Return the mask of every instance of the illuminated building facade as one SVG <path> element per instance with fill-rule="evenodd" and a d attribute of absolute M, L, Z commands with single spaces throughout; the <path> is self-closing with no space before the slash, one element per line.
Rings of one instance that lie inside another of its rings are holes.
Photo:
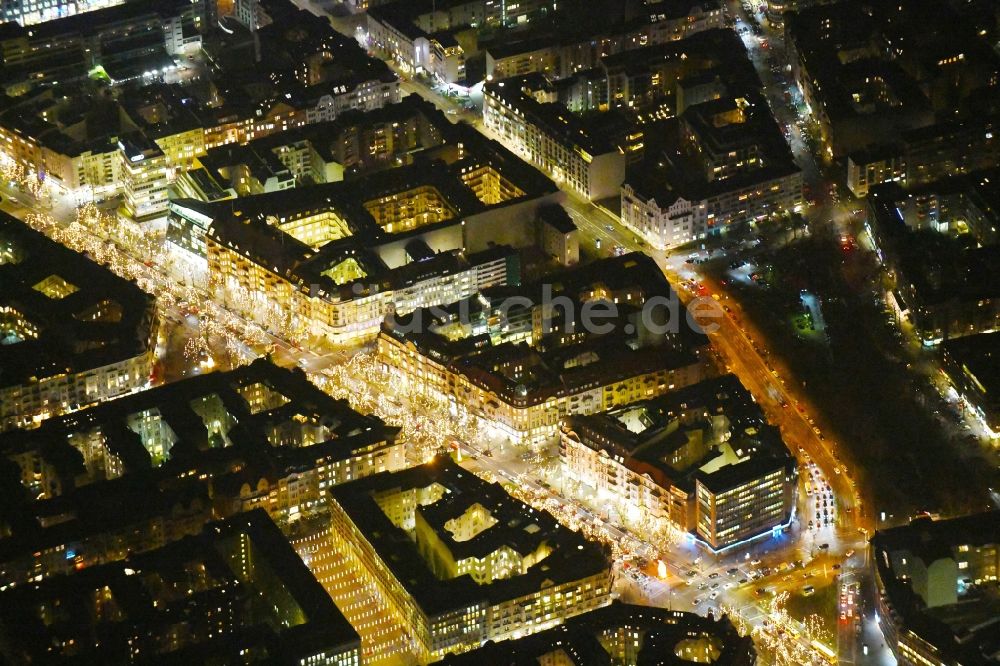
<path fill-rule="evenodd" d="M 994 264 L 998 243 L 997 226 L 1000 219 L 1000 172 L 992 170 L 947 179 L 905 191 L 895 182 L 872 188 L 868 198 L 868 224 L 873 244 L 892 281 L 890 294 L 896 317 L 909 319 L 926 347 L 948 340 L 1000 330 L 1000 278 Z"/>
<path fill-rule="evenodd" d="M 449 457 L 440 456 L 426 464 L 400 472 L 381 474 L 331 490 L 332 522 L 337 548 L 355 577 L 354 585 L 376 590 L 384 613 L 408 629 L 418 661 L 436 660 L 448 653 L 469 650 L 488 640 L 502 640 L 541 631 L 578 614 L 606 605 L 610 600 L 609 558 L 603 547 L 563 527 L 548 513 L 536 511 L 509 496 L 499 484 L 490 484 L 457 466 Z"/>
<path fill-rule="evenodd" d="M 621 3 L 595 5 L 590 28 L 579 29 L 580 17 L 575 21 L 566 21 L 555 35 L 545 31 L 522 33 L 516 39 L 504 40 L 486 49 L 486 78 L 495 80 L 535 73 L 543 74 L 554 79 L 565 79 L 581 71 L 597 67 L 602 57 L 626 52 L 646 46 L 676 41 L 704 30 L 725 27 L 723 5 L 715 0 L 695 0 L 672 3 L 652 3 L 646 6 L 641 16 L 626 16 L 623 27 L 609 29 L 608 16 L 621 16 Z"/>
<path fill-rule="evenodd" d="M 761 84 L 739 38 L 729 29 L 705 29 L 678 41 L 659 43 L 603 56 L 596 67 L 575 74 L 569 79 L 552 83 L 538 73 L 490 82 L 484 87 L 484 123 L 525 159 L 579 193 L 592 199 L 621 197 L 621 222 L 654 248 L 665 249 L 717 234 L 734 225 L 751 223 L 798 209 L 802 206 L 802 177 L 760 91 Z M 597 117 L 570 112 L 600 111 Z"/>
<path fill-rule="evenodd" d="M 0 32 L 0 52 L 4 57 L 6 91 L 14 100 L 0 115 L 0 158 L 82 203 L 123 194 L 126 212 L 142 218 L 162 215 L 167 209 L 167 189 L 210 149 L 232 143 L 243 143 L 307 125 L 331 121 L 350 110 L 369 111 L 399 101 L 398 79 L 382 62 L 369 57 L 353 40 L 338 35 L 326 21 L 283 1 L 268 3 L 269 23 L 241 41 L 206 44 L 205 49 L 216 66 L 210 75 L 211 95 L 205 96 L 184 85 L 159 85 L 175 68 L 174 58 L 190 50 L 206 26 L 201 3 L 139 1 L 52 22 L 31 31 L 9 23 Z M 141 53 L 115 51 L 112 46 L 157 31 L 164 31 L 164 44 L 147 45 Z M 94 76 L 119 93 L 81 96 L 71 85 Z M 264 60 L 254 57 L 253 44 L 271 55 Z M 286 33 L 286 25 L 296 25 L 294 34 Z"/>
<path fill-rule="evenodd" d="M 2 20 L 8 22 L 17 22 L 23 25 L 33 25 L 65 17 L 109 7 L 121 5 L 126 0 L 4 0 L 0 6 Z"/>
<path fill-rule="evenodd" d="M 168 200 L 168 171 L 166 155 L 153 143 L 140 136 L 133 136 L 122 140 L 119 145 L 122 162 L 119 172 L 123 186 L 123 203 L 129 216 L 138 221 L 160 215 L 166 211 Z"/>
<path fill-rule="evenodd" d="M 200 528 L 206 519 L 262 508 L 283 528 L 326 511 L 330 486 L 406 466 L 405 449 L 396 429 L 373 417 L 361 415 L 309 383 L 300 371 L 286 370 L 261 360 L 237 370 L 194 377 L 60 417 L 49 418 L 38 429 L 7 432 L 0 437 L 0 455 L 18 470 L 19 484 L 0 487 L 9 505 L 17 505 L 0 541 L 0 585 L 19 583 L 109 561 L 126 551 L 141 552 Z M 47 516 L 53 509 L 65 518 L 53 524 Z M 39 532 L 25 527 L 36 521 L 47 527 Z"/>
<path fill-rule="evenodd" d="M 19 97 L 0 116 L 0 137 L 8 163 L 43 179 L 44 184 L 64 193 L 72 193 L 79 203 L 122 195 L 125 212 L 137 218 L 151 218 L 166 211 L 168 187 L 179 174 L 192 167 L 197 156 L 205 153 L 204 133 L 199 120 L 174 92 L 162 87 L 149 86 L 140 92 L 123 93 L 115 99 L 70 93 L 64 97 L 45 90 Z"/>
<path fill-rule="evenodd" d="M 671 188 L 655 187 L 651 190 L 636 182 L 626 182 L 621 189 L 622 223 L 652 246 L 661 249 L 669 249 L 722 232 L 732 226 L 763 220 L 770 216 L 798 210 L 802 205 L 802 175 L 797 171 L 716 194 L 705 196 L 679 194 Z"/>
<path fill-rule="evenodd" d="M 105 268 L 51 240 L 6 214 L 0 214 L 0 366 L 4 371 L 0 378 L 0 430 L 38 425 L 43 419 L 146 388 L 151 378 L 158 328 L 154 298 Z"/>
<path fill-rule="evenodd" d="M 972 409 L 978 418 L 993 432 L 1000 432 L 1000 331 L 966 336 L 952 340 L 947 340 L 942 343 L 942 367 L 962 399 L 962 409 Z"/>
<path fill-rule="evenodd" d="M 866 197 L 871 188 L 882 183 L 896 182 L 906 187 L 920 186 L 945 178 L 991 168 L 1000 164 L 1000 116 L 984 113 L 981 117 L 941 122 L 925 127 L 904 132 L 899 142 L 891 145 L 879 145 L 847 156 L 847 186 L 856 197 Z"/>
<path fill-rule="evenodd" d="M 411 23 L 428 33 L 467 27 L 484 27 L 497 28 L 523 25 L 555 8 L 555 0 L 522 0 L 514 3 L 503 0 L 437 0 L 433 2 L 410 2 L 406 0 L 347 0 L 347 4 L 357 11 L 366 11 L 377 7 L 379 11 L 387 10 L 394 13 L 405 13 Z"/>
<path fill-rule="evenodd" d="M 715 28 L 697 31 L 683 39 L 647 45 L 602 57 L 597 67 L 573 75 L 568 81 L 587 82 L 587 87 L 561 81 L 556 84 L 560 89 L 560 98 L 574 111 L 592 110 L 629 109 L 637 113 L 640 122 L 646 123 L 680 114 L 688 107 L 718 98 L 727 92 L 731 94 L 746 86 L 760 85 L 742 43 L 732 30 Z"/>
<path fill-rule="evenodd" d="M 702 45 L 702 58 L 708 58 L 706 74 L 708 91 L 678 91 L 671 102 L 677 105 L 678 115 L 658 123 L 656 132 L 647 132 L 644 158 L 629 167 L 621 192 L 622 223 L 655 248 L 666 249 L 722 233 L 734 226 L 757 222 L 778 215 L 798 210 L 802 204 L 802 177 L 763 97 L 757 91 L 759 83 L 754 72 L 745 71 L 747 63 L 744 53 L 722 75 L 711 60 L 711 54 L 726 51 L 715 42 L 727 43 L 729 39 L 713 38 L 707 34 L 693 40 Z"/>
<path fill-rule="evenodd" d="M 131 0 L 78 15 L 68 15 L 36 25 L 5 23 L 0 31 L 0 53 L 5 67 L 4 88 L 9 95 L 19 95 L 31 90 L 81 82 L 97 72 L 113 87 L 128 82 L 151 81 L 153 69 L 159 74 L 176 68 L 173 58 L 200 47 L 202 34 L 206 29 L 205 3 L 180 0 Z M 136 34 L 142 34 L 144 39 L 135 39 Z"/>
<path fill-rule="evenodd" d="M 691 613 L 615 602 L 608 606 L 576 616 L 551 629 L 517 639 L 489 644 L 467 653 L 445 657 L 442 666 L 472 666 L 476 664 L 510 664 L 533 663 L 567 666 L 638 666 L 649 663 L 664 664 L 711 663 L 720 666 L 753 666 L 756 662 L 756 651 L 751 637 L 741 636 L 726 615 L 717 619 L 707 618 Z"/>
<path fill-rule="evenodd" d="M 479 298 L 450 306 L 443 315 L 424 310 L 385 322 L 377 342 L 381 361 L 417 389 L 447 399 L 457 411 L 478 417 L 514 441 L 538 442 L 556 435 L 560 421 L 568 415 L 597 413 L 696 383 L 713 372 L 706 354 L 707 340 L 683 321 L 683 307 L 675 315 L 676 330 L 656 318 L 668 316 L 664 310 L 643 310 L 644 304 L 670 299 L 671 289 L 652 259 L 637 253 L 600 261 L 518 289 L 485 291 Z M 603 307 L 615 312 L 600 319 L 601 335 L 588 330 L 584 314 Z M 660 323 L 669 333 L 657 332 Z"/>
<path fill-rule="evenodd" d="M 306 185 L 337 182 L 376 170 L 408 165 L 426 155 L 460 153 L 458 145 L 463 140 L 447 117 L 431 103 L 416 95 L 409 95 L 399 102 L 365 113 L 354 111 L 344 113 L 335 120 L 298 127 L 242 144 L 228 144 L 214 148 L 199 158 L 194 168 L 178 179 L 176 198 L 193 198 L 208 202 L 234 196 L 246 196 Z"/>
<path fill-rule="evenodd" d="M 227 301 L 256 319 L 274 313 L 288 329 L 348 341 L 374 337 L 387 313 L 401 313 L 465 298 L 488 286 L 519 283 L 519 248 L 537 243 L 538 207 L 560 199 L 552 183 L 502 149 L 468 135 L 468 143 L 448 161 L 420 162 L 346 181 L 208 204 L 191 200 L 173 201 L 168 241 L 204 256 L 210 275 Z"/>
<path fill-rule="evenodd" d="M 958 664 L 989 664 L 995 657 L 997 630 L 1000 618 L 995 597 L 975 592 L 985 586 L 995 586 L 1000 574 L 1000 512 L 994 511 L 948 520 L 916 519 L 908 525 L 876 532 L 871 541 L 871 560 L 876 582 L 876 616 L 888 644 L 901 665 L 908 666 L 954 666 Z"/>
<path fill-rule="evenodd" d="M 795 501 L 795 465 L 776 429 L 768 425 L 760 409 L 734 375 L 726 375 L 597 415 L 573 415 L 564 420 L 559 449 L 566 476 L 588 486 L 630 520 L 647 518 L 662 526 L 668 524 L 693 533 L 714 551 L 767 534 L 789 521 Z"/>
<path fill-rule="evenodd" d="M 254 511 L 206 525 L 200 532 L 154 550 L 31 585 L 17 586 L 0 594 L 0 653 L 13 664 L 44 660 L 75 660 L 88 663 L 172 662 L 221 663 L 260 661 L 274 664 L 356 666 L 361 663 L 359 638 L 264 511 Z"/>
<path fill-rule="evenodd" d="M 740 458 L 719 469 L 700 470 L 703 474 L 697 475 L 695 490 L 697 535 L 714 550 L 720 550 L 769 534 L 776 528 L 783 529 L 789 522 L 794 504 L 796 475 L 794 461 L 790 456 L 773 458 L 746 456 L 746 450 L 734 449 Z"/>
<path fill-rule="evenodd" d="M 384 52 L 395 61 L 403 72 L 410 74 L 427 73 L 446 83 L 465 83 L 465 52 L 453 34 L 443 31 L 429 34 L 415 24 L 411 10 L 420 6 L 413 4 L 395 3 L 371 9 L 367 13 L 368 42 L 371 46 Z"/>
<path fill-rule="evenodd" d="M 847 157 L 847 186 L 856 197 L 862 198 L 867 196 L 870 188 L 880 184 L 892 182 L 904 182 L 906 178 L 906 158 L 900 154 L 902 150 L 888 148 L 880 151 L 862 151 L 853 153 Z"/>
<path fill-rule="evenodd" d="M 540 73 L 488 83 L 484 86 L 483 124 L 498 136 L 518 154 L 559 183 L 563 183 L 581 195 L 594 200 L 617 195 L 625 174 L 625 154 L 617 144 L 602 134 L 591 130 L 584 123 L 556 101 L 556 94 L 550 83 Z"/>

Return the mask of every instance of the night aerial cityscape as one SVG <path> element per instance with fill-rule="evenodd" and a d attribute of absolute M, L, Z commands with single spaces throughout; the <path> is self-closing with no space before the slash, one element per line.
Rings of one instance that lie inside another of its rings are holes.
<path fill-rule="evenodd" d="M 0 665 L 625 666 L 712 664 L 719 666 L 1000 666 L 1000 0 L 0 0 Z"/>

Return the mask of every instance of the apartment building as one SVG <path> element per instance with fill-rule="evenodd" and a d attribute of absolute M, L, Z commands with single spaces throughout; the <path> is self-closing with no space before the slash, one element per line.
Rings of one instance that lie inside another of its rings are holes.
<path fill-rule="evenodd" d="M 571 617 L 606 605 L 610 600 L 610 571 L 605 548 L 563 527 L 548 513 L 536 511 L 509 496 L 499 484 L 490 484 L 465 471 L 447 457 L 439 456 L 426 464 L 400 472 L 383 474 L 335 488 L 331 493 L 333 537 L 343 562 L 342 569 L 358 585 L 374 590 L 381 603 L 376 613 L 407 628 L 419 660 L 434 661 L 450 653 L 471 650 L 490 640 L 502 640 L 547 629 Z M 378 651 L 378 636 L 371 636 L 371 650 Z"/>
<path fill-rule="evenodd" d="M 675 43 L 653 46 L 604 59 L 599 82 L 607 91 L 598 96 L 610 107 L 632 108 L 644 121 L 644 150 L 629 166 L 620 194 L 622 223 L 651 245 L 662 250 L 719 234 L 736 225 L 752 225 L 767 218 L 798 210 L 802 204 L 802 176 L 760 90 L 760 82 L 738 37 L 728 30 L 707 30 Z"/>
<path fill-rule="evenodd" d="M 91 663 L 113 663 L 122 660 L 228 662 L 245 660 L 249 655 L 265 655 L 270 663 L 354 666 L 360 663 L 360 639 L 265 513 L 257 511 L 206 524 L 203 529 L 183 539 L 143 553 L 131 553 L 121 559 L 29 585 L 7 588 L 0 595 L 0 633 L 3 637 L 0 653 L 6 661 L 20 663 L 41 660 L 79 660 Z M 179 607 L 183 607 L 182 630 L 176 616 Z M 25 613 L 28 608 L 40 609 L 38 613 Z"/>
<path fill-rule="evenodd" d="M 552 85 L 541 75 L 536 74 L 487 83 L 484 87 L 483 124 L 516 153 L 557 182 L 592 200 L 617 196 L 625 174 L 626 159 L 624 150 L 613 138 L 587 125 L 558 102 Z"/>
<path fill-rule="evenodd" d="M 617 2 L 593 5 L 593 14 L 521 34 L 512 39 L 500 40 L 486 48 L 486 80 L 496 80 L 536 73 L 555 79 L 562 79 L 598 66 L 602 58 L 647 46 L 672 42 L 706 30 L 725 27 L 723 5 L 715 0 L 685 0 L 681 2 L 650 3 L 634 14 Z"/>
<path fill-rule="evenodd" d="M 301 371 L 282 369 L 263 359 L 230 372 L 201 375 L 124 397 L 68 415 L 48 419 L 38 429 L 9 431 L 0 436 L 0 455 L 18 471 L 18 482 L 6 477 L 0 491 L 12 507 L 0 539 L 0 585 L 18 584 L 120 559 L 126 554 L 151 549 L 200 530 L 206 520 L 261 508 L 283 529 L 327 511 L 329 489 L 337 484 L 406 466 L 405 443 L 380 419 L 355 412 L 345 402 L 331 398 L 307 381 Z M 54 509 L 64 518 L 52 524 L 46 517 Z"/>
<path fill-rule="evenodd" d="M 442 314 L 422 310 L 386 321 L 378 338 L 379 359 L 417 390 L 448 399 L 460 413 L 482 418 L 493 429 L 516 442 L 539 442 L 554 436 L 566 415 L 596 413 L 696 383 L 712 372 L 704 336 L 687 325 L 682 307 L 669 313 L 655 304 L 670 302 L 670 288 L 650 258 L 634 253 L 561 273 L 557 278 L 510 290 L 485 290 L 475 302 L 485 299 L 486 305 L 478 309 L 472 302 L 455 303 Z M 589 326 L 589 313 L 599 308 L 603 314 L 595 329 Z"/>
<path fill-rule="evenodd" d="M 200 36 L 205 24 L 196 4 L 172 0 L 167 4 L 141 1 L 52 22 L 32 36 L 15 34 L 17 29 L 0 30 L 0 41 L 7 71 L 22 72 L 24 84 L 7 88 L 14 102 L 0 114 L 0 146 L 4 159 L 22 168 L 25 174 L 83 202 L 124 195 L 127 211 L 145 218 L 163 215 L 167 208 L 166 190 L 208 150 L 334 119 L 349 110 L 372 111 L 399 100 L 398 80 L 382 62 L 369 57 L 353 40 L 341 36 L 325 21 L 282 0 L 267 4 L 269 24 L 205 44 L 208 89 L 159 83 L 167 71 L 174 67 L 191 34 Z M 180 30 L 182 45 L 165 48 L 157 34 Z M 133 42 L 143 38 L 143 58 L 158 59 L 147 64 L 134 53 Z M 87 78 L 94 91 L 71 88 L 74 78 Z M 47 68 L 54 49 L 58 50 L 58 68 Z M 289 25 L 298 26 L 293 35 L 284 29 Z M 121 41 L 121 49 L 111 52 L 111 45 Z M 164 155 L 152 155 L 152 143 Z M 271 56 L 261 61 L 261 48 Z M 70 57 L 74 74 L 67 69 Z"/>
<path fill-rule="evenodd" d="M 146 388 L 151 378 L 158 328 L 153 297 L 105 268 L 51 240 L 6 214 L 0 214 L 0 339 L 0 368 L 0 430 L 35 426 L 50 417 Z"/>
<path fill-rule="evenodd" d="M 678 388 L 667 394 L 594 415 L 572 415 L 565 420 L 560 435 L 560 452 L 565 475 L 589 487 L 630 521 L 647 521 L 659 528 L 670 526 L 689 532 L 712 551 L 721 551 L 744 541 L 771 536 L 772 530 L 786 528 L 795 500 L 795 464 L 778 434 L 733 374 Z"/>
<path fill-rule="evenodd" d="M 998 239 L 996 230 L 1000 206 L 996 169 L 946 179 L 904 191 L 897 182 L 880 185 L 871 190 L 868 199 L 868 227 L 879 257 L 890 272 L 891 283 L 890 294 L 895 316 L 909 320 L 926 346 L 934 346 L 947 340 L 996 331 L 1000 326 L 1000 281 L 994 263 Z"/>
<path fill-rule="evenodd" d="M 516 639 L 489 644 L 467 653 L 446 656 L 442 666 L 471 666 L 484 663 L 496 664 L 523 661 L 527 663 L 618 664 L 625 666 L 638 666 L 650 660 L 661 660 L 664 654 L 672 654 L 689 663 L 709 661 L 720 666 L 753 666 L 756 662 L 756 650 L 750 637 L 740 635 L 730 619 L 724 615 L 708 618 L 689 612 L 623 603 L 616 600 L 608 606 L 569 618 L 559 626 Z"/>
<path fill-rule="evenodd" d="M 467 298 L 483 286 L 519 281 L 519 249 L 537 243 L 538 209 L 560 199 L 551 182 L 507 152 L 464 128 L 452 147 L 432 154 L 443 157 L 338 182 L 215 203 L 174 200 L 167 239 L 203 258 L 221 297 L 253 317 L 275 317 L 295 333 L 325 335 L 344 341 L 375 337 L 385 315 Z"/>
<path fill-rule="evenodd" d="M 945 520 L 917 519 L 907 525 L 877 532 L 871 540 L 871 563 L 876 583 L 876 616 L 890 649 L 901 664 L 913 665 L 952 666 L 959 664 L 987 664 L 995 653 L 998 619 L 994 601 L 976 591 L 988 586 L 995 586 L 1000 570 L 1000 512 L 994 511 Z"/>

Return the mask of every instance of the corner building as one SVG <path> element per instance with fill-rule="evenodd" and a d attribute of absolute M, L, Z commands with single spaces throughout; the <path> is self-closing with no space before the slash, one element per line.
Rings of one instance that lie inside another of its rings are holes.
<path fill-rule="evenodd" d="M 332 489 L 330 504 L 334 537 L 347 573 L 354 576 L 356 585 L 375 590 L 382 602 L 380 611 L 406 627 L 418 662 L 436 661 L 448 653 L 468 651 L 488 640 L 502 640 L 536 632 L 557 625 L 565 619 L 608 604 L 611 584 L 607 549 L 561 526 L 549 513 L 536 511 L 509 496 L 499 484 L 489 484 L 456 465 L 449 457 L 440 456 L 425 465 L 398 472 L 380 474 Z"/>

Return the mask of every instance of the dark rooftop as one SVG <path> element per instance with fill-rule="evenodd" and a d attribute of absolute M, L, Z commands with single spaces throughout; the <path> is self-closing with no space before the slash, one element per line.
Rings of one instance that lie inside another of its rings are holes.
<path fill-rule="evenodd" d="M 187 537 L 156 550 L 129 556 L 121 561 L 90 567 L 76 573 L 16 587 L 0 595 L 0 630 L 4 635 L 4 657 L 17 662 L 59 659 L 61 663 L 132 663 L 136 658 L 161 663 L 231 662 L 251 653 L 272 663 L 293 664 L 319 653 L 360 649 L 358 636 L 267 515 L 260 509 L 205 526 L 200 535 Z"/>
<path fill-rule="evenodd" d="M 893 3 L 870 3 L 859 0 L 845 0 L 837 3 L 812 6 L 792 15 L 786 25 L 786 31 L 810 77 L 822 91 L 822 102 L 831 120 L 866 115 L 899 115 L 898 130 L 905 130 L 909 125 L 903 114 L 934 108 L 942 117 L 955 115 L 954 102 L 969 95 L 968 115 L 980 115 L 996 97 L 985 88 L 1000 70 L 1000 57 L 960 13 L 947 4 L 922 0 L 903 0 Z M 929 99 L 924 93 L 958 79 L 962 79 L 961 89 L 956 96 L 931 93 Z M 882 92 L 867 103 L 863 91 L 868 84 L 882 85 Z"/>
<path fill-rule="evenodd" d="M 397 472 L 386 472 L 334 487 L 330 494 L 371 545 L 390 571 L 429 617 L 483 602 L 492 603 L 515 598 L 536 592 L 548 581 L 558 584 L 606 572 L 610 562 L 603 546 L 586 540 L 581 534 L 564 528 L 547 512 L 539 512 L 509 496 L 500 484 L 490 484 L 458 466 L 448 456 L 439 456 L 427 464 Z M 530 542 L 545 541 L 553 552 L 520 575 L 477 584 L 467 573 L 444 581 L 434 574 L 409 533 L 393 524 L 373 497 L 377 492 L 384 501 L 385 494 L 429 487 L 436 484 L 443 489 L 445 495 L 439 501 L 417 507 L 416 511 L 426 516 L 433 525 L 477 502 L 498 518 L 498 524 L 483 531 L 480 540 L 462 545 L 463 551 L 457 557 L 467 556 L 463 549 L 490 549 L 506 544 L 517 549 Z"/>
<path fill-rule="evenodd" d="M 494 95 L 522 113 L 532 124 L 545 128 L 546 132 L 555 136 L 565 145 L 575 146 L 592 156 L 597 156 L 618 150 L 611 137 L 578 115 L 571 112 L 563 105 L 557 102 L 541 103 L 533 96 L 537 93 L 554 93 L 554 89 L 545 76 L 539 73 L 533 73 L 522 76 L 508 78 L 498 81 L 485 83 L 484 90 L 487 94 Z"/>
<path fill-rule="evenodd" d="M 940 606 L 928 609 L 909 581 L 896 575 L 893 568 L 893 553 L 903 551 L 921 559 L 926 567 L 941 558 L 952 558 L 961 545 L 973 548 L 985 546 L 995 548 L 1000 542 L 1000 510 L 947 520 L 916 519 L 908 525 L 879 531 L 871 538 L 872 560 L 894 612 L 897 629 L 911 631 L 936 649 L 944 662 L 983 666 L 996 663 L 996 655 L 1000 647 L 997 630 L 997 603 L 976 605 L 967 601 L 951 606 Z M 965 605 L 969 612 L 957 615 L 952 612 Z"/>
<path fill-rule="evenodd" d="M 216 482 L 240 484 L 253 475 L 294 468 L 324 458 L 331 460 L 346 459 L 378 441 L 394 441 L 398 428 L 386 426 L 380 419 L 355 412 L 345 401 L 334 399 L 309 382 L 301 371 L 280 368 L 261 358 L 249 365 L 228 372 L 203 374 L 137 393 L 70 414 L 50 418 L 36 429 L 11 431 L 0 435 L 0 455 L 14 459 L 28 451 L 35 451 L 52 466 L 62 482 L 57 489 L 34 489 L 44 495 L 69 491 L 75 485 L 103 481 L 105 470 L 94 467 L 95 462 L 72 445 L 74 435 L 100 432 L 106 452 L 121 459 L 121 473 L 144 473 L 148 479 L 174 477 L 198 468 L 205 477 L 222 477 Z M 134 419 L 144 415 L 157 420 L 159 429 L 169 431 L 171 443 L 163 454 L 147 450 Z M 295 446 L 284 445 L 294 430 L 299 431 L 301 441 Z M 244 468 L 246 473 L 231 475 L 230 471 Z M 251 465 L 232 462 L 249 458 Z"/>
<path fill-rule="evenodd" d="M 735 375 L 729 374 L 675 390 L 658 397 L 599 414 L 567 416 L 565 428 L 578 436 L 581 443 L 622 459 L 625 465 L 638 472 L 648 474 L 662 487 L 674 485 L 693 490 L 695 479 L 716 492 L 728 489 L 771 470 L 795 465 L 777 429 L 769 424 L 760 408 Z M 725 419 L 727 437 L 724 442 L 716 439 L 720 418 Z"/>
<path fill-rule="evenodd" d="M 1000 400 L 1000 331 L 969 336 L 943 341 L 942 346 L 943 352 L 960 365 L 967 374 L 972 376 L 984 394 L 994 401 Z"/>
<path fill-rule="evenodd" d="M 534 666 L 557 653 L 564 653 L 569 663 L 578 666 L 609 666 L 613 664 L 679 666 L 693 662 L 677 655 L 678 645 L 687 638 L 712 637 L 721 653 L 711 662 L 718 666 L 750 666 L 756 662 L 756 652 L 751 638 L 741 636 L 726 616 L 715 619 L 685 612 L 615 602 L 610 605 L 569 619 L 557 627 L 522 638 L 495 643 L 490 642 L 477 650 L 458 655 L 449 655 L 441 662 L 443 666 L 472 666 L 482 664 L 513 666 Z M 633 658 L 622 662 L 611 654 L 600 637 L 623 635 L 622 641 L 633 641 L 630 632 L 638 632 L 642 638 Z"/>
<path fill-rule="evenodd" d="M 155 343 L 154 297 L 87 258 L 51 240 L 5 213 L 0 213 L 0 310 L 7 310 L 0 320 L 0 388 L 69 372 L 75 373 L 108 365 L 145 354 Z"/>
<path fill-rule="evenodd" d="M 1000 271 L 995 270 L 1000 252 L 997 231 L 1000 226 L 1000 171 L 990 170 L 946 179 L 904 191 L 896 182 L 872 187 L 868 201 L 871 225 L 879 241 L 898 263 L 901 284 L 909 285 L 921 305 L 937 305 L 957 301 L 968 302 L 1000 296 Z M 925 218 L 916 208 L 905 216 L 903 212 L 912 203 L 936 198 L 941 204 L 937 207 L 937 219 Z M 958 233 L 953 228 L 953 223 L 964 220 L 968 225 L 967 233 Z M 935 224 L 947 225 L 948 232 L 937 231 Z M 923 228 L 910 227 L 919 220 Z"/>
<path fill-rule="evenodd" d="M 506 303 L 541 304 L 548 293 L 551 298 L 567 299 L 576 306 L 565 310 L 557 307 L 549 324 L 550 334 L 532 344 L 507 342 L 492 344 L 491 340 L 473 336 L 454 340 L 435 331 L 431 325 L 414 330 L 411 324 L 415 319 L 430 322 L 434 320 L 433 312 L 420 311 L 385 322 L 381 333 L 415 344 L 420 353 L 430 356 L 506 402 L 522 407 L 543 403 L 550 398 L 574 393 L 585 387 L 661 370 L 683 367 L 697 362 L 699 350 L 708 343 L 704 336 L 680 320 L 677 331 L 658 338 L 655 344 L 632 344 L 637 331 L 635 320 L 644 302 L 654 298 L 669 298 L 672 290 L 653 260 L 641 253 L 632 253 L 571 269 L 537 282 L 514 288 L 499 287 L 485 291 L 482 296 L 508 314 Z M 611 331 L 596 335 L 586 330 L 576 331 L 582 325 L 575 316 L 583 311 L 582 303 L 595 300 L 609 301 L 620 296 L 614 315 L 600 321 L 612 325 Z"/>

